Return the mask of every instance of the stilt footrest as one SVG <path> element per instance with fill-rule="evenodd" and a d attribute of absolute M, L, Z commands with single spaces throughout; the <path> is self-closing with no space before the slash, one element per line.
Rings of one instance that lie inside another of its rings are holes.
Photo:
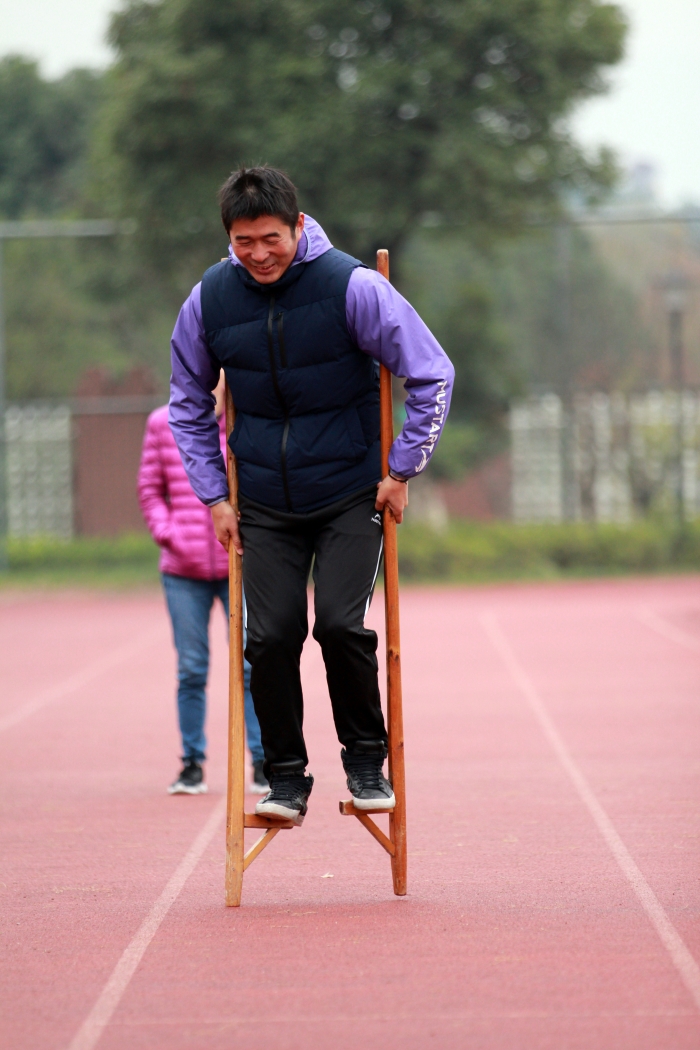
<path fill-rule="evenodd" d="M 367 829 L 370 833 L 393 858 L 396 852 L 395 845 L 391 840 L 375 823 L 368 814 L 373 813 L 386 813 L 389 811 L 380 809 L 366 811 L 356 809 L 352 801 L 348 800 L 339 802 L 339 808 L 341 815 L 348 815 L 355 816 Z"/>
<path fill-rule="evenodd" d="M 243 856 L 243 871 L 249 866 L 276 835 L 281 830 L 290 829 L 296 826 L 291 820 L 278 820 L 262 815 L 246 813 L 244 817 L 244 828 L 264 829 L 264 833 Z"/>
<path fill-rule="evenodd" d="M 245 871 L 250 864 L 262 851 L 276 835 L 280 829 L 278 828 L 268 828 L 264 833 L 248 851 L 244 854 L 243 861 L 243 870 Z"/>
<path fill-rule="evenodd" d="M 292 820 L 282 820 L 264 815 L 260 815 L 253 813 L 246 813 L 244 817 L 244 827 L 247 828 L 273 829 L 277 830 L 290 829 L 296 826 Z"/>

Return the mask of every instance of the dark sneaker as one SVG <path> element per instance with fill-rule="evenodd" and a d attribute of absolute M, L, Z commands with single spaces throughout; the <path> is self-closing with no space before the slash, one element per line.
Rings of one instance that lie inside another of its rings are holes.
<path fill-rule="evenodd" d="M 205 793 L 209 790 L 203 778 L 203 770 L 201 765 L 195 761 L 191 760 L 183 760 L 183 768 L 177 779 L 168 788 L 168 794 L 188 794 L 193 795 Z"/>
<path fill-rule="evenodd" d="M 252 794 L 266 794 L 270 786 L 263 772 L 263 760 L 253 762 L 253 778 L 248 790 Z"/>
<path fill-rule="evenodd" d="M 308 808 L 307 803 L 314 781 L 312 776 L 301 773 L 273 773 L 270 778 L 270 790 L 266 796 L 257 803 L 255 810 L 256 814 L 276 818 L 293 820 L 295 824 L 301 825 Z"/>
<path fill-rule="evenodd" d="M 394 810 L 396 802 L 392 787 L 382 772 L 387 752 L 384 743 L 363 745 L 359 743 L 349 753 L 345 748 L 340 753 L 347 779 L 347 785 L 351 793 L 354 806 L 359 810 Z"/>

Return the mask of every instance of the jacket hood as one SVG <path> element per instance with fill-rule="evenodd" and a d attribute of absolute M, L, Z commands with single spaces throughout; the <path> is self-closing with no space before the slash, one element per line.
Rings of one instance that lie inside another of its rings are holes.
<path fill-rule="evenodd" d="M 292 266 L 313 261 L 330 250 L 333 246 L 320 224 L 307 214 L 305 220 L 305 226 Z M 236 256 L 230 244 L 228 252 L 231 263 L 238 266 L 242 265 Z"/>

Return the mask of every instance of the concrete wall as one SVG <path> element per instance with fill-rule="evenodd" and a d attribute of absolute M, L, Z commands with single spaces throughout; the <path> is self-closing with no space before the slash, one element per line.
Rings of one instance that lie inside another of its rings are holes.
<path fill-rule="evenodd" d="M 76 534 L 90 536 L 114 536 L 127 532 L 144 531 L 145 526 L 137 500 L 136 479 L 147 417 L 159 400 L 149 396 L 80 398 L 74 401 L 72 416 L 74 477 L 74 521 Z"/>

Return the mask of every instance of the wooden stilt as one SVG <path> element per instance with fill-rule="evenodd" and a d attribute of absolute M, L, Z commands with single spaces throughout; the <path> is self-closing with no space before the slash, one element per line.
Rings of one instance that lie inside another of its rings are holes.
<path fill-rule="evenodd" d="M 243 616 L 242 558 L 231 546 L 229 550 L 229 702 L 225 901 L 228 907 L 240 906 L 244 872 L 280 830 L 290 829 L 296 825 L 290 820 L 281 821 L 251 813 L 245 813 L 245 754 Z M 234 512 L 238 514 L 238 491 L 236 463 L 228 442 L 235 420 L 235 408 L 229 388 L 226 383 L 225 398 L 227 448 L 227 473 L 230 502 Z M 261 828 L 265 832 L 249 850 L 245 853 L 244 828 Z"/>
<path fill-rule="evenodd" d="M 242 560 L 231 544 L 229 551 L 229 694 L 226 852 L 225 897 L 227 906 L 240 906 L 244 868 L 245 786 L 244 678 Z M 227 469 L 230 503 L 237 514 L 238 508 L 236 460 L 227 444 Z M 227 382 L 225 394 L 226 428 L 227 440 L 230 435 L 235 421 L 235 409 Z"/>
<path fill-rule="evenodd" d="M 388 506 L 383 513 L 384 553 L 384 587 L 386 632 L 387 702 L 389 749 L 388 761 L 389 773 L 397 804 L 389 816 L 390 838 L 395 848 L 391 863 L 395 895 L 405 895 L 407 883 L 406 812 L 400 638 L 397 524 Z M 386 477 L 389 472 L 389 454 L 394 438 L 391 372 L 382 364 L 380 375 L 381 442 L 382 476 Z M 377 269 L 388 281 L 389 277 L 389 253 L 380 249 L 377 253 Z"/>
<path fill-rule="evenodd" d="M 350 801 L 340 803 L 341 814 L 356 816 L 391 855 L 391 862 L 394 894 L 401 896 L 407 893 L 406 810 L 400 643 L 399 592 L 397 525 L 391 510 L 386 506 L 383 513 L 384 559 L 384 589 L 386 636 L 388 737 L 389 741 L 388 767 L 396 801 L 395 809 L 389 813 L 389 840 L 365 812 L 355 810 Z M 387 477 L 389 470 L 388 456 L 394 439 L 391 374 L 385 366 L 380 365 L 380 415 L 382 476 Z M 389 255 L 387 249 L 377 251 L 377 269 L 388 281 L 389 277 Z"/>

